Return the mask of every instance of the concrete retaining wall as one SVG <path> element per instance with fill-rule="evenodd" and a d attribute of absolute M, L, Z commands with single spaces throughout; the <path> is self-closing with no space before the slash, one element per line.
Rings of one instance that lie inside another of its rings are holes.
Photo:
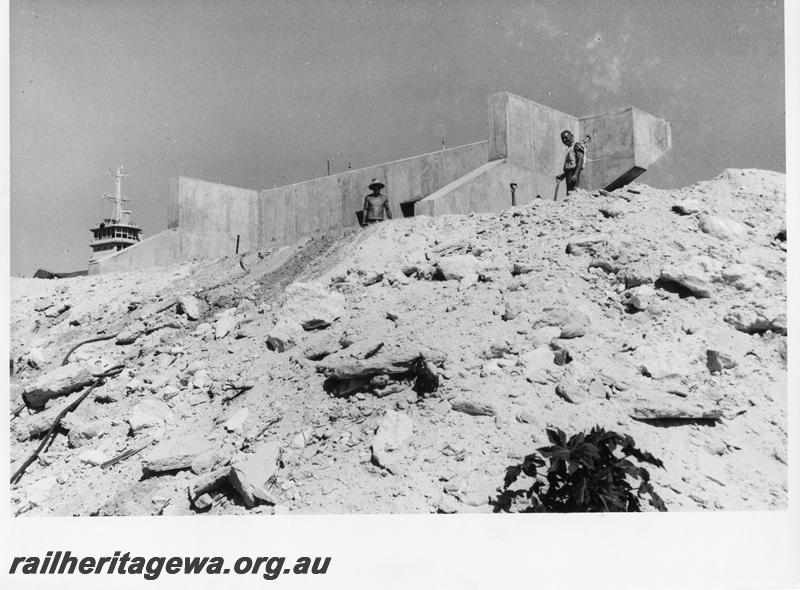
<path fill-rule="evenodd" d="M 393 216 L 403 217 L 401 204 L 416 202 L 485 163 L 487 159 L 487 142 L 483 141 L 423 155 L 259 192 L 259 228 L 256 247 L 263 248 L 272 243 L 285 244 L 307 235 L 339 227 L 347 228 L 357 225 L 356 211 L 362 211 L 370 180 L 375 177 L 387 185 L 385 190 Z"/>
<path fill-rule="evenodd" d="M 167 229 L 131 247 L 89 264 L 89 274 L 94 274 L 118 271 L 127 271 L 155 266 L 162 266 L 184 259 L 182 255 L 180 232 L 176 229 Z"/>
<path fill-rule="evenodd" d="M 468 214 L 472 212 L 483 212 L 500 210 L 515 204 L 523 204 L 519 199 L 520 193 L 518 189 L 515 193 L 515 203 L 512 203 L 511 182 L 521 186 L 529 185 L 534 181 L 532 172 L 503 160 L 495 160 L 480 167 L 415 204 L 415 214 L 434 216 L 449 214 Z"/>
<path fill-rule="evenodd" d="M 555 185 L 555 176 L 563 171 L 564 156 L 566 148 L 560 138 L 561 132 L 566 129 L 578 134 L 578 118 L 507 92 L 501 92 L 489 96 L 489 120 L 490 124 L 489 151 L 490 160 L 504 158 L 511 164 L 531 173 L 528 179 L 518 185 L 517 192 L 518 204 L 527 203 L 538 195 L 551 199 Z"/>
<path fill-rule="evenodd" d="M 489 96 L 489 139 L 484 141 L 267 190 L 253 190 L 182 177 L 171 180 L 167 231 L 104 259 L 94 267 L 97 271 L 131 269 L 195 258 L 212 258 L 288 244 L 310 235 L 355 226 L 372 178 L 383 181 L 393 217 L 403 217 L 403 204 L 418 214 L 435 215 L 497 210 L 512 205 L 510 183 L 516 183 L 516 205 L 522 205 L 538 197 L 553 199 L 555 176 L 561 173 L 566 149 L 559 136 L 567 128 L 578 138 L 590 134 L 589 159 L 580 184 L 583 189 L 614 188 L 634 179 L 671 147 L 670 124 L 632 108 L 616 113 L 578 118 L 504 91 Z"/>
<path fill-rule="evenodd" d="M 184 177 L 171 179 L 168 209 L 168 230 L 177 230 L 178 236 L 155 240 L 160 234 L 108 257 L 97 268 L 97 272 L 135 268 L 195 258 L 214 258 L 234 254 L 243 252 L 288 244 L 306 236 L 334 229 L 351 227 L 357 224 L 356 212 L 361 210 L 371 179 L 376 178 L 385 183 L 393 217 L 403 217 L 401 204 L 416 202 L 485 163 L 487 159 L 487 140 L 272 189 L 258 191 Z M 162 262 L 149 263 L 156 258 Z"/>

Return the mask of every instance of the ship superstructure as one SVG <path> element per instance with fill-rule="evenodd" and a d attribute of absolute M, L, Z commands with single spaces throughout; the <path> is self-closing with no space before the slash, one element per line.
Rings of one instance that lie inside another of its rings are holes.
<path fill-rule="evenodd" d="M 90 263 L 105 257 L 139 242 L 142 230 L 138 225 L 131 222 L 130 217 L 131 211 L 123 208 L 123 203 L 130 203 L 130 199 L 123 197 L 121 183 L 123 177 L 130 176 L 122 173 L 122 165 L 107 173 L 115 177 L 115 191 L 113 195 L 106 194 L 102 197 L 113 202 L 113 211 L 110 217 L 103 220 L 97 227 L 91 228 L 93 239 L 90 244 L 92 251 Z"/>

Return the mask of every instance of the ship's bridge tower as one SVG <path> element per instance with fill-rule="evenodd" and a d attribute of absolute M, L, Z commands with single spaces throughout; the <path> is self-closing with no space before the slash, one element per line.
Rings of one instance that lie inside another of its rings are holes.
<path fill-rule="evenodd" d="M 115 170 L 107 172 L 115 178 L 115 191 L 113 195 L 106 194 L 102 197 L 115 203 L 111 217 L 104 219 L 97 227 L 91 228 L 93 239 L 90 245 L 92 249 L 90 263 L 105 257 L 139 242 L 142 229 L 130 221 L 130 215 L 131 211 L 123 209 L 123 203 L 129 203 L 131 200 L 122 196 L 121 179 L 130 175 L 122 173 L 122 166 L 118 166 Z"/>

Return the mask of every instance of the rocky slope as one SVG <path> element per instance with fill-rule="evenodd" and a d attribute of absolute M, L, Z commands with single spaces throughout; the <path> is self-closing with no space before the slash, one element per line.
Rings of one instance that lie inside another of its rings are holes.
<path fill-rule="evenodd" d="M 497 213 L 404 219 L 339 236 L 322 236 L 291 247 L 163 269 L 52 281 L 11 279 L 12 408 L 23 408 L 11 421 L 11 473 L 37 448 L 55 416 L 87 390 L 67 391 L 120 364 L 62 421 L 52 439 L 11 490 L 12 513 L 29 515 L 449 512 L 489 512 L 506 468 L 546 442 L 545 428 L 558 427 L 569 434 L 598 425 L 632 435 L 640 446 L 664 461 L 664 469 L 651 469 L 654 485 L 671 509 L 781 509 L 787 507 L 785 176 L 755 170 L 728 170 L 714 180 L 671 192 L 636 184 L 608 194 L 580 192 L 566 202 L 539 201 Z M 78 347 L 58 369 L 71 347 L 97 335 L 110 337 Z"/>

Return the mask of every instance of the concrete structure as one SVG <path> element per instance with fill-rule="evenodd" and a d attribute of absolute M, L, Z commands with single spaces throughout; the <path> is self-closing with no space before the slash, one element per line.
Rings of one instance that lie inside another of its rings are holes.
<path fill-rule="evenodd" d="M 90 273 L 132 269 L 198 258 L 211 258 L 287 244 L 313 234 L 354 227 L 371 179 L 376 178 L 384 182 L 394 216 L 433 215 L 490 211 L 527 203 L 538 196 L 552 198 L 556 175 L 562 171 L 565 148 L 560 139 L 560 132 L 568 128 L 579 138 L 589 135 L 588 158 L 581 185 L 591 190 L 602 188 L 613 189 L 632 181 L 671 147 L 670 124 L 633 108 L 611 114 L 578 118 L 506 92 L 489 96 L 489 133 L 488 140 L 268 190 L 245 189 L 182 177 L 170 180 L 168 226 L 167 230 L 90 266 Z M 517 185 L 512 204 L 511 182 Z"/>

